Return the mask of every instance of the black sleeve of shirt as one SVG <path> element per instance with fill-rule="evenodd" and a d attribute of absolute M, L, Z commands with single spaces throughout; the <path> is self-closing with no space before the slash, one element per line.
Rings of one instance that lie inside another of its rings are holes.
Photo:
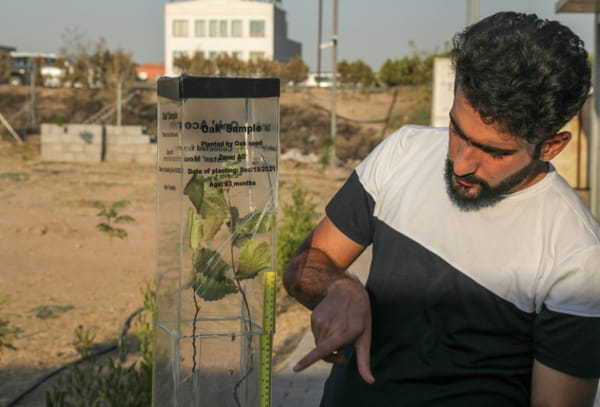
<path fill-rule="evenodd" d="M 362 185 L 356 172 L 353 172 L 346 182 L 331 200 L 326 207 L 326 213 L 329 218 L 341 232 L 354 241 L 364 246 L 369 245 L 372 241 L 374 223 L 373 212 L 375 204 L 374 200 Z"/>
<path fill-rule="evenodd" d="M 544 306 L 536 318 L 534 326 L 534 356 L 536 360 L 549 367 L 574 376 L 594 378 L 600 377 L 600 318 L 594 317 L 585 317 L 555 312 L 550 310 Z"/>

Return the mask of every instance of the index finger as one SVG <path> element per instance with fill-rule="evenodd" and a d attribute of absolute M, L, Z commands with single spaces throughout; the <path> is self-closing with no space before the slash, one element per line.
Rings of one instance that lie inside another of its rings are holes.
<path fill-rule="evenodd" d="M 337 350 L 341 346 L 337 342 L 330 339 L 326 339 L 318 344 L 314 349 L 307 354 L 294 366 L 293 371 L 295 372 L 299 372 L 303 370 L 325 357 L 329 356 L 333 351 Z"/>

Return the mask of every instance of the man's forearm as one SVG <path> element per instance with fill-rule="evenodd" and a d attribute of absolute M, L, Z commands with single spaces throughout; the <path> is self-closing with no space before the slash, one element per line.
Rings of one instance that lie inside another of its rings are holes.
<path fill-rule="evenodd" d="M 340 269 L 325 252 L 311 247 L 311 235 L 302 244 L 291 261 L 286 268 L 284 272 L 283 282 L 285 287 L 289 294 L 302 304 L 311 310 L 315 308 L 327 294 L 327 290 L 332 282 L 341 279 L 352 279 L 343 269 Z"/>

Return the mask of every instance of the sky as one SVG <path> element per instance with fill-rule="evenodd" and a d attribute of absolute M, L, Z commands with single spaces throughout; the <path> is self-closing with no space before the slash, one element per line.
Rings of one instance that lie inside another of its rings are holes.
<path fill-rule="evenodd" d="M 119 47 L 132 54 L 134 62 L 164 62 L 164 28 L 163 15 L 165 0 L 19 0 L 6 3 L 0 15 L 0 44 L 16 47 L 17 51 L 58 53 L 65 44 L 64 37 L 69 33 L 78 32 L 89 44 L 95 44 L 102 38 L 106 39 L 108 48 L 113 50 Z M 417 50 L 428 52 L 442 50 L 456 32 L 465 27 L 467 0 L 338 0 L 338 60 L 354 61 L 360 58 L 377 72 L 386 59 L 400 58 L 413 52 L 408 42 L 413 41 Z M 569 27 L 583 39 L 590 54 L 593 47 L 593 14 L 554 13 L 556 0 L 480 0 L 480 18 L 497 12 L 510 10 L 537 14 L 541 17 L 560 21 Z M 317 69 L 318 0 L 281 0 L 281 6 L 287 13 L 288 37 L 302 43 L 302 57 L 313 72 Z M 323 42 L 331 41 L 333 0 L 323 0 Z M 332 54 L 331 48 L 322 51 L 322 70 L 331 69 Z"/>

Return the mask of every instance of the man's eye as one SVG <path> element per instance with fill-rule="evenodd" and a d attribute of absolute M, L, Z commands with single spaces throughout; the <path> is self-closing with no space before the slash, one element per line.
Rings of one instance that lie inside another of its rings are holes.
<path fill-rule="evenodd" d="M 489 155 L 494 159 L 501 159 L 505 157 L 506 155 L 505 153 L 497 152 L 488 152 Z"/>

